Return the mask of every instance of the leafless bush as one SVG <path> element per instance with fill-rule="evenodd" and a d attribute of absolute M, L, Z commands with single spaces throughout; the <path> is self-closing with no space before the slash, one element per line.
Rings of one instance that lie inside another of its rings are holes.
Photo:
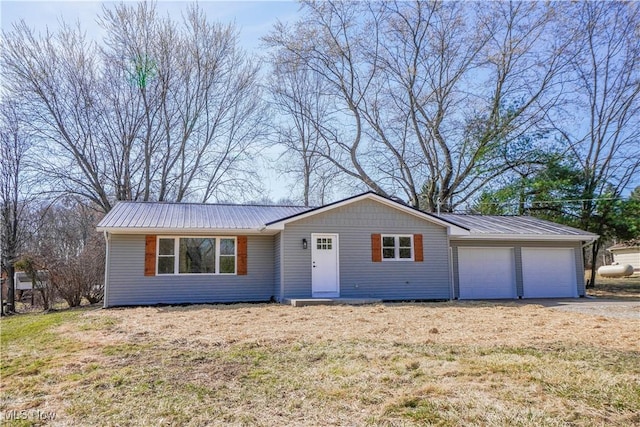
<path fill-rule="evenodd" d="M 92 238 L 84 247 L 78 257 L 64 259 L 59 261 L 50 267 L 52 283 L 61 298 L 65 300 L 71 308 L 80 305 L 84 296 L 90 304 L 98 303 L 102 298 L 104 291 L 104 244 L 98 240 L 98 236 L 92 236 Z"/>
<path fill-rule="evenodd" d="M 39 219 L 29 243 L 29 252 L 37 255 L 39 268 L 48 271 L 50 292 L 65 300 L 71 308 L 80 305 L 84 297 L 91 303 L 96 303 L 102 299 L 104 284 L 104 243 L 100 234 L 95 231 L 95 226 L 102 215 L 90 205 L 73 199 L 65 199 L 52 204 L 43 205 L 33 217 Z"/>

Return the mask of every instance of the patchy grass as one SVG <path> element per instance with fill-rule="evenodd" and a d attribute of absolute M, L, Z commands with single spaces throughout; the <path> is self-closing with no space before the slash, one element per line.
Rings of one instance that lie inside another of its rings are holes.
<path fill-rule="evenodd" d="M 19 375 L 23 378 L 40 375 L 41 368 L 46 366 L 51 362 L 52 356 L 62 349 L 62 353 L 73 348 L 74 344 L 71 340 L 62 338 L 57 333 L 53 332 L 54 328 L 63 324 L 74 321 L 82 313 L 77 310 L 65 310 L 65 311 L 43 314 L 15 315 L 1 320 L 0 343 L 2 350 L 2 364 L 0 364 L 0 373 L 4 379 L 13 375 Z M 4 351 L 15 348 L 19 350 L 10 357 L 10 353 Z"/>
<path fill-rule="evenodd" d="M 41 315 L 23 315 L 1 320 L 2 352 L 2 397 L 0 411 L 55 412 L 57 417 L 49 424 L 120 425 L 435 425 L 531 426 L 596 425 L 628 426 L 640 424 L 640 351 L 638 340 L 640 321 L 607 318 L 558 311 L 531 304 L 471 303 L 395 304 L 356 307 L 340 306 L 295 308 L 277 305 L 225 305 L 73 311 Z"/>
<path fill-rule="evenodd" d="M 629 299 L 640 300 L 640 274 L 634 274 L 633 276 L 624 278 L 603 278 L 597 276 L 595 288 L 586 290 L 588 294 L 599 298 L 624 299 Z"/>

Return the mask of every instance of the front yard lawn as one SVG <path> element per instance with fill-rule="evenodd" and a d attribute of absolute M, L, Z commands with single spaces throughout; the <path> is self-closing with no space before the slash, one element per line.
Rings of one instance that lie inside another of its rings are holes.
<path fill-rule="evenodd" d="M 25 314 L 1 320 L 1 411 L 4 419 L 23 413 L 26 419 L 8 423 L 30 425 L 38 415 L 55 413 L 54 420 L 37 421 L 54 425 L 333 425 L 480 425 L 485 426 L 640 425 L 640 321 L 593 316 L 516 303 L 453 303 L 391 304 L 355 307 L 335 306 L 296 308 L 274 304 L 136 308 L 101 310 L 94 307 L 47 314 Z"/>

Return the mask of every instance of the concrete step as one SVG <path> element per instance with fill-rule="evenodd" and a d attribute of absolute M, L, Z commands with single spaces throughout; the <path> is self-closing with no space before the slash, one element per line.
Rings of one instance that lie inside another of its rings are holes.
<path fill-rule="evenodd" d="M 381 303 L 383 300 L 376 298 L 297 298 L 293 299 L 284 299 L 283 304 L 290 304 L 295 307 L 326 305 L 360 305 Z"/>

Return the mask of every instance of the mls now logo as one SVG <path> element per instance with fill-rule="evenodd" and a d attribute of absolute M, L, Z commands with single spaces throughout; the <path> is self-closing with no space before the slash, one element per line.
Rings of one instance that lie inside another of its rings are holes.
<path fill-rule="evenodd" d="M 56 417 L 56 413 L 52 411 L 30 410 L 12 410 L 4 412 L 3 416 L 4 420 L 26 420 L 49 421 L 53 421 Z"/>

